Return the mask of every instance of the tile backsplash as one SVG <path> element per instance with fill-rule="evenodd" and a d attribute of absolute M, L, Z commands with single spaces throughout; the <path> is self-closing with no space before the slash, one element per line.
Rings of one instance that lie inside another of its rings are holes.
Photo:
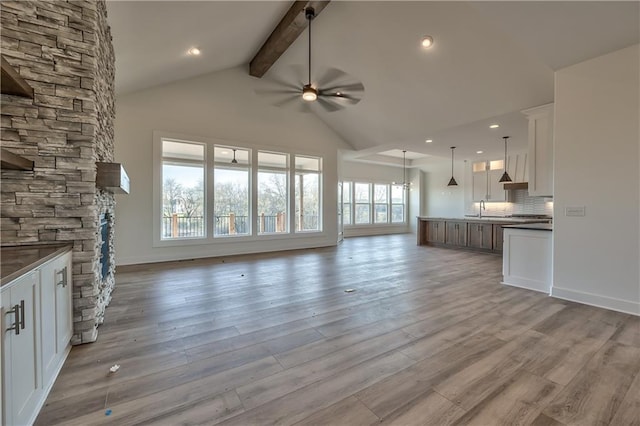
<path fill-rule="evenodd" d="M 509 202 L 486 202 L 486 210 L 483 210 L 483 215 L 496 215 L 529 214 L 533 214 L 553 216 L 553 199 L 548 197 L 530 197 L 527 190 L 523 189 L 519 190 L 513 190 L 509 191 Z M 468 206 L 466 214 L 477 214 L 479 210 L 479 202 L 473 202 Z"/>

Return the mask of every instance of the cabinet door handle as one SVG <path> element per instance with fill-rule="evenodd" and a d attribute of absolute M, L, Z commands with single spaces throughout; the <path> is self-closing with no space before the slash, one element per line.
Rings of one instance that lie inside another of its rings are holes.
<path fill-rule="evenodd" d="M 20 324 L 20 328 L 23 329 L 25 328 L 25 304 L 24 300 L 21 300 L 20 305 L 20 318 L 21 316 Z"/>
<path fill-rule="evenodd" d="M 14 322 L 12 326 L 6 329 L 6 331 L 9 331 L 14 330 L 16 335 L 20 335 L 20 311 L 21 305 L 24 309 L 24 305 L 23 301 L 21 302 L 23 303 L 14 305 L 12 309 L 6 312 L 5 311 L 5 315 L 14 314 Z"/>
<path fill-rule="evenodd" d="M 61 270 L 55 273 L 61 275 L 61 280 L 55 285 L 62 285 L 63 288 L 66 287 L 67 283 L 67 268 L 66 266 Z"/>

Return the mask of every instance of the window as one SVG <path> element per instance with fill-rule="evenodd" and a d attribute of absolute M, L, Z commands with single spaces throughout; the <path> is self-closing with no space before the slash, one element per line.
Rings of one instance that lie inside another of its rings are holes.
<path fill-rule="evenodd" d="M 404 223 L 406 219 L 405 218 L 405 191 L 402 185 L 391 185 L 391 223 Z"/>
<path fill-rule="evenodd" d="M 367 225 L 402 224 L 406 223 L 406 192 L 402 185 L 392 184 L 369 183 L 353 182 L 343 182 L 344 191 L 343 196 L 343 216 L 345 225 Z"/>
<path fill-rule="evenodd" d="M 288 232 L 288 156 L 287 154 L 264 152 L 258 152 L 258 186 L 257 190 L 258 216 L 257 221 L 258 233 L 262 234 L 275 233 L 284 233 Z"/>
<path fill-rule="evenodd" d="M 354 183 L 355 217 L 354 224 L 367 224 L 371 223 L 370 189 L 371 185 L 367 183 Z"/>
<path fill-rule="evenodd" d="M 185 238 L 205 238 L 205 217 L 204 212 L 205 188 L 204 184 L 205 170 L 205 148 L 204 144 L 186 142 L 174 140 L 162 140 L 162 149 L 161 189 L 162 195 L 161 239 L 165 240 Z"/>
<path fill-rule="evenodd" d="M 321 231 L 320 213 L 321 203 L 321 186 L 320 182 L 321 172 L 321 159 L 316 157 L 295 156 L 295 207 L 296 211 L 295 222 L 295 227 L 296 231 Z"/>
<path fill-rule="evenodd" d="M 153 158 L 153 238 L 154 246 L 175 246 L 217 243 L 226 244 L 236 239 L 251 241 L 294 237 L 286 234 L 322 232 L 323 227 L 322 213 L 323 181 L 323 158 L 315 156 L 272 151 L 265 149 L 256 150 L 218 140 L 195 138 L 191 140 L 179 135 L 167 135 L 154 131 Z"/>
<path fill-rule="evenodd" d="M 352 214 L 351 191 L 351 182 L 343 182 L 343 209 L 342 213 L 343 217 L 343 225 L 352 225 L 352 217 L 351 212 Z"/>
<path fill-rule="evenodd" d="M 215 146 L 214 151 L 214 237 L 221 236 L 230 236 L 247 235 L 251 232 L 249 219 L 250 203 L 250 168 L 249 163 L 250 151 L 238 148 Z"/>
<path fill-rule="evenodd" d="M 374 223 L 388 223 L 388 185 L 382 184 L 374 184 Z"/>

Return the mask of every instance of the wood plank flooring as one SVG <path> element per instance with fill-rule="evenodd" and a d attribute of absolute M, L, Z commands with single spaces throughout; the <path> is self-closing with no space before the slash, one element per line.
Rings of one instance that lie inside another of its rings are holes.
<path fill-rule="evenodd" d="M 501 277 L 501 258 L 494 255 L 415 245 L 413 234 L 348 239 L 338 247 L 118 268 L 114 294 L 96 343 L 74 347 L 37 420 L 36 425 L 160 424 L 287 425 L 467 425 L 640 425 L 640 318 L 556 299 L 538 293 L 499 284 Z M 108 371 L 114 363 L 122 367 L 115 374 Z"/>

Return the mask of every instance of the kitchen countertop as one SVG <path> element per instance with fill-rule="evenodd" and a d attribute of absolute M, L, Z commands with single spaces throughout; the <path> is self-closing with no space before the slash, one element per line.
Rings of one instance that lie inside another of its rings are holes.
<path fill-rule="evenodd" d="M 530 223 L 528 224 L 505 225 L 504 224 L 503 228 L 508 229 L 508 228 L 513 229 L 537 230 L 548 231 L 552 231 L 554 226 L 550 223 Z"/>
<path fill-rule="evenodd" d="M 4 285 L 53 258 L 72 249 L 72 245 L 68 244 L 39 244 L 37 245 L 6 246 L 0 247 L 0 287 Z"/>
<path fill-rule="evenodd" d="M 478 222 L 513 223 L 517 224 L 536 223 L 547 222 L 552 219 L 519 218 L 509 217 L 485 217 L 487 216 L 481 218 L 472 216 L 468 217 L 434 217 L 418 216 L 418 219 L 423 220 L 450 220 L 473 222 Z"/>

